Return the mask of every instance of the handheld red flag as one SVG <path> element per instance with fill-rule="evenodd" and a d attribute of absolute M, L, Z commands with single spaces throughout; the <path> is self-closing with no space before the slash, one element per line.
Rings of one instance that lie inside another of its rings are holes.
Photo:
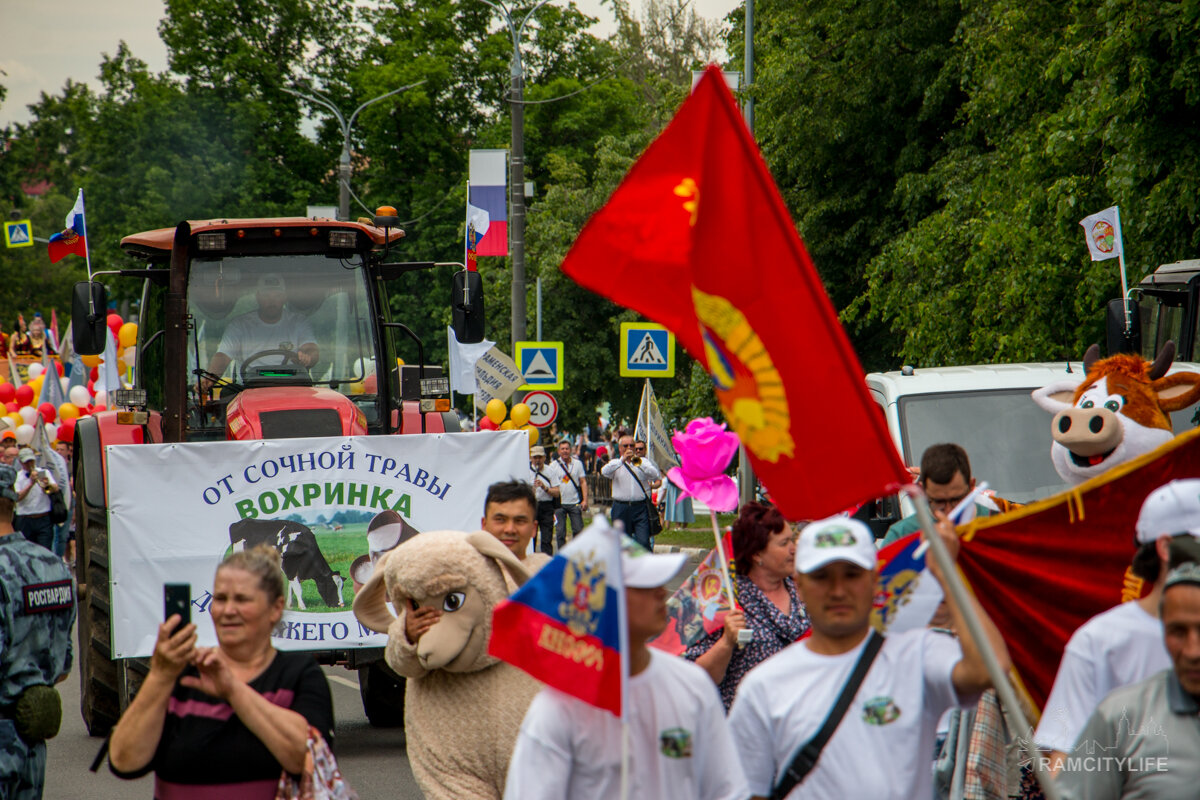
<path fill-rule="evenodd" d="M 1136 546 L 1133 534 L 1142 503 L 1152 491 L 1174 479 L 1200 475 L 1200 429 L 1176 437 L 1154 451 L 1120 465 L 1072 489 L 1002 515 L 977 518 L 967 525 L 957 563 L 964 577 L 1002 635 L 1026 692 L 1040 709 L 1049 695 L 1065 645 L 1071 634 L 1088 619 L 1124 601 L 1141 596 L 1144 586 L 1128 571 Z"/>
<path fill-rule="evenodd" d="M 868 395 L 861 367 L 719 69 L 712 65 L 671 122 L 635 164 L 604 207 L 591 218 L 565 259 L 561 269 L 579 284 L 670 328 L 690 354 L 708 369 L 725 416 L 749 453 L 753 466 L 782 512 L 791 519 L 824 517 L 883 494 L 909 479 L 890 438 L 883 416 Z"/>

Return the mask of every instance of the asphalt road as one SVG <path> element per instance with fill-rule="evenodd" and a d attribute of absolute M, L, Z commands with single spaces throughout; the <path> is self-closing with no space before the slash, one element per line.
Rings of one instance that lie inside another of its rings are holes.
<path fill-rule="evenodd" d="M 382 798 L 389 800 L 421 800 L 422 796 L 412 775 L 405 749 L 403 729 L 371 728 L 362 710 L 356 673 L 340 667 L 326 667 L 335 708 L 335 752 L 344 775 L 363 800 Z M 59 686 L 63 701 L 63 725 L 59 735 L 49 742 L 45 799 L 51 800 L 149 800 L 153 795 L 152 776 L 134 781 L 121 781 L 108 770 L 107 763 L 95 774 L 87 771 L 104 740 L 88 736 L 79 711 L 80 693 L 78 674 L 73 674 Z M 687 564 L 667 587 L 673 591 L 698 564 L 699 557 L 690 554 Z"/>

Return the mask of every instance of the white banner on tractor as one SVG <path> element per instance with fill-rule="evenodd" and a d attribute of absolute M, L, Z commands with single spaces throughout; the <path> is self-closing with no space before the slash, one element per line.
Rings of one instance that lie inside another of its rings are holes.
<path fill-rule="evenodd" d="M 288 650 L 324 650 L 384 646 L 387 637 L 360 627 L 351 610 L 354 593 L 367 579 L 379 555 L 410 536 L 431 530 L 478 530 L 488 485 L 528 475 L 528 436 L 522 431 L 113 446 L 106 448 L 109 506 L 113 658 L 150 656 L 163 612 L 163 584 L 184 582 L 191 585 L 192 619 L 198 626 L 200 646 L 217 643 L 209 609 L 214 572 L 224 557 L 235 550 L 266 544 L 280 550 L 288 583 L 284 618 L 272 637 L 276 648 Z"/>

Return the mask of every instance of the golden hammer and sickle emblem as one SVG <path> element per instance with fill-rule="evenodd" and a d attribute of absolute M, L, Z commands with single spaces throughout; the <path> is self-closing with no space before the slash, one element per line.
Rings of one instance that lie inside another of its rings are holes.
<path fill-rule="evenodd" d="M 690 213 L 689 226 L 694 226 L 697 222 L 699 199 L 699 191 L 698 186 L 695 180 L 691 178 L 684 178 L 679 185 L 674 188 L 674 194 L 679 197 L 684 198 L 683 208 Z"/>

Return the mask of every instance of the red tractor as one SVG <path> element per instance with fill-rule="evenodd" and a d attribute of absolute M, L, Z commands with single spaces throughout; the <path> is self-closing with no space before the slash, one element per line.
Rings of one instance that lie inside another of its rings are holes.
<path fill-rule="evenodd" d="M 390 247 L 403 236 L 392 210 L 384 208 L 370 223 L 301 218 L 206 220 L 127 236 L 120 246 L 145 266 L 96 274 L 143 280 L 133 387 L 109 392 L 109 409 L 80 420 L 75 429 L 74 462 L 78 581 L 87 588 L 78 621 L 82 717 L 93 736 L 110 730 L 145 674 L 146 662 L 111 658 L 109 547 L 104 449 L 106 445 L 321 436 L 394 435 L 459 431 L 459 417 L 450 409 L 448 382 L 438 367 L 426 367 L 422 343 L 409 327 L 394 319 L 388 291 L 405 272 L 450 264 L 387 262 Z M 402 720 L 403 682 L 383 664 L 381 649 L 318 652 L 319 660 L 358 669 L 364 706 L 373 724 L 399 724 Z M 74 349 L 87 356 L 105 351 L 107 295 L 102 283 L 77 284 L 72 309 Z M 483 313 L 477 273 L 458 272 L 454 277 L 454 324 L 460 341 L 480 341 Z M 399 357 L 416 349 L 417 366 L 400 366 Z"/>

